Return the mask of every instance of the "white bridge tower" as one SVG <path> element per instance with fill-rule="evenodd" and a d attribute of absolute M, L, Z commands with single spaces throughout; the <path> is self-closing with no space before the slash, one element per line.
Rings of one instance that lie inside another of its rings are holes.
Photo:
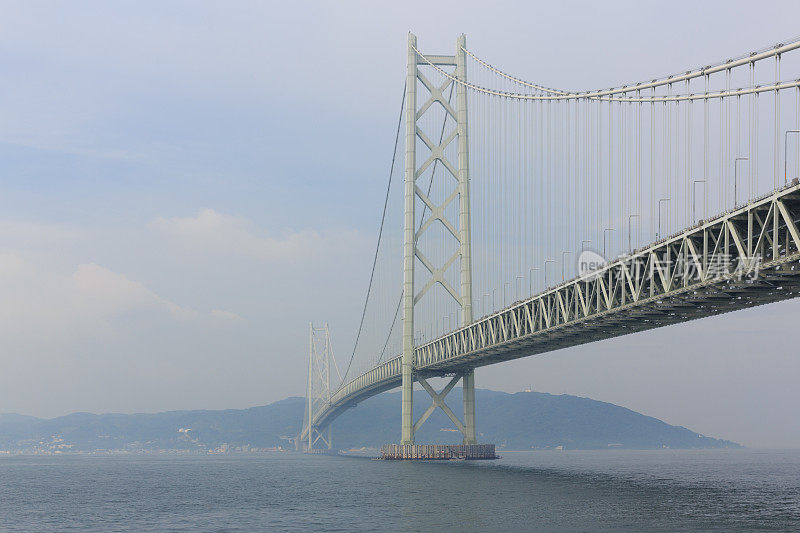
<path fill-rule="evenodd" d="M 402 386 L 402 445 L 414 444 L 414 434 L 437 407 L 442 409 L 462 433 L 464 444 L 476 444 L 475 413 L 474 368 L 460 369 L 440 393 L 435 392 L 423 376 L 416 373 L 414 330 L 414 310 L 418 303 L 434 285 L 440 284 L 460 307 L 460 326 L 464 327 L 472 323 L 472 271 L 470 230 L 469 167 L 467 115 L 467 89 L 462 83 L 456 83 L 453 78 L 466 81 L 466 39 L 463 34 L 457 39 L 455 55 L 422 55 L 417 48 L 416 36 L 408 34 L 408 59 L 405 104 L 406 114 L 404 207 Z M 419 238 L 435 224 L 441 224 L 457 243 L 453 255 L 442 264 L 433 264 L 417 246 Z M 431 165 L 442 165 L 451 179 L 452 191 L 441 204 L 436 204 L 416 183 Z M 419 125 L 420 120 L 436 106 L 441 106 L 445 114 L 444 125 L 451 124 L 449 131 L 443 127 L 440 140 L 430 139 Z M 432 396 L 432 405 L 414 422 L 412 397 L 414 379 Z M 458 381 L 462 380 L 464 420 L 460 421 L 443 400 Z M 457 290 L 447 281 L 446 274 L 457 260 L 460 267 L 460 283 Z M 430 214 L 427 222 L 419 227 L 416 209 L 418 201 Z M 427 281 L 420 289 L 415 288 L 415 270 L 419 266 Z M 425 74 L 425 68 L 444 77 L 442 85 L 432 83 Z M 456 97 L 455 109 L 444 94 L 454 84 Z M 458 217 L 448 216 L 448 204 L 458 200 Z M 430 96 L 419 105 L 417 97 L 420 84 Z M 453 157 L 455 150 L 447 148 L 457 142 L 457 157 Z"/>
<path fill-rule="evenodd" d="M 332 352 L 328 324 L 324 323 L 323 327 L 314 327 L 313 323 L 309 323 L 309 355 L 308 378 L 306 401 L 306 408 L 304 412 L 304 421 L 301 434 L 306 436 L 301 445 L 309 454 L 316 449 L 332 449 L 332 423 L 321 430 L 313 424 L 313 416 L 329 405 L 332 391 L 331 385 L 332 369 L 337 373 L 341 382 L 341 377 Z"/>

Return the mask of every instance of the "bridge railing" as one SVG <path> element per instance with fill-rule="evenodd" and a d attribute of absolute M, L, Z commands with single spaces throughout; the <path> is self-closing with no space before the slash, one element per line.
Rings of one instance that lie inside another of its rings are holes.
<path fill-rule="evenodd" d="M 331 398 L 331 404 L 335 404 L 356 391 L 364 389 L 400 375 L 401 369 L 401 361 L 399 357 L 396 357 L 379 365 L 354 379 L 336 391 Z"/>
<path fill-rule="evenodd" d="M 317 425 L 323 422 L 329 415 L 331 411 L 348 408 L 360 396 L 393 381 L 399 380 L 401 373 L 401 358 L 398 356 L 379 365 L 350 381 L 335 391 L 326 405 L 313 414 L 313 424 Z"/>

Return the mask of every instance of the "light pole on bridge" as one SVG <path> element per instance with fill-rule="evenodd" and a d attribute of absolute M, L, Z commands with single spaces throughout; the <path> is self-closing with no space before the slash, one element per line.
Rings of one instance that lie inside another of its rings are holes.
<path fill-rule="evenodd" d="M 633 249 L 632 250 L 631 229 L 631 222 L 632 218 L 639 218 L 640 221 L 640 215 L 638 214 L 631 214 L 628 218 L 628 245 L 629 253 L 632 253 Z"/>
<path fill-rule="evenodd" d="M 706 179 L 694 179 L 692 187 L 692 220 L 693 224 L 697 220 L 695 212 L 696 202 L 696 185 L 699 183 L 706 183 Z"/>
<path fill-rule="evenodd" d="M 800 134 L 800 130 L 795 129 L 785 130 L 785 136 L 784 159 L 784 167 L 785 185 L 788 181 L 788 168 L 787 164 L 788 154 L 788 135 L 791 133 Z"/>
<path fill-rule="evenodd" d="M 565 279 L 565 255 L 573 254 L 572 253 L 572 251 L 562 251 L 562 283 Z"/>
<path fill-rule="evenodd" d="M 749 157 L 737 157 L 734 162 L 734 171 L 735 169 L 734 176 L 734 210 L 738 203 L 738 163 L 741 161 L 749 161 Z"/>
<path fill-rule="evenodd" d="M 529 274 L 529 292 L 531 297 L 534 294 L 533 289 L 533 272 L 539 270 L 539 268 L 535 267 L 530 269 Z"/>
<path fill-rule="evenodd" d="M 544 283 L 546 289 L 547 287 L 547 268 L 546 268 L 548 263 L 555 263 L 555 260 L 549 259 L 544 261 L 544 268 L 543 266 L 544 274 Z"/>
<path fill-rule="evenodd" d="M 662 213 L 661 207 L 663 203 L 670 202 L 670 198 L 663 198 L 659 200 L 658 207 L 658 227 L 657 238 L 660 239 L 661 237 L 661 211 Z"/>
<path fill-rule="evenodd" d="M 613 232 L 615 228 L 605 228 L 603 234 L 603 259 L 608 262 L 608 259 L 606 253 L 606 234 L 609 232 Z"/>

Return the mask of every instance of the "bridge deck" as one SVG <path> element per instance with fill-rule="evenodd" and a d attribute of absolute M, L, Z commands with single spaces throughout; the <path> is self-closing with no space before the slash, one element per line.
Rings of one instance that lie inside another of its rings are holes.
<path fill-rule="evenodd" d="M 800 237 L 797 226 L 800 215 L 800 185 L 795 183 L 785 188 L 608 263 L 592 275 L 575 278 L 416 348 L 415 374 L 423 377 L 440 376 L 478 367 L 764 304 L 796 297 L 800 289 Z M 345 410 L 367 398 L 401 385 L 401 361 L 399 355 L 353 379 L 334 393 L 328 406 L 314 415 L 314 426 L 324 427 Z"/>

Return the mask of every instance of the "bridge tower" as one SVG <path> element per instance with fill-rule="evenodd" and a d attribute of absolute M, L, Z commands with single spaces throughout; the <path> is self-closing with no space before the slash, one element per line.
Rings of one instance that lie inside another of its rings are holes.
<path fill-rule="evenodd" d="M 319 429 L 313 424 L 313 415 L 330 402 L 331 392 L 331 367 L 338 373 L 338 368 L 333 357 L 328 326 L 327 322 L 321 327 L 314 327 L 313 323 L 309 323 L 309 353 L 308 382 L 303 427 L 300 435 L 306 435 L 306 439 L 301 444 L 308 453 L 313 453 L 317 444 L 323 445 L 328 450 L 332 449 L 332 424 L 328 424 L 327 428 Z"/>
<path fill-rule="evenodd" d="M 452 79 L 466 80 L 466 36 L 458 36 L 454 55 L 423 55 L 418 51 L 416 35 L 409 33 L 406 89 L 404 203 L 402 381 L 402 445 L 413 444 L 415 432 L 437 407 L 442 409 L 462 433 L 464 444 L 476 444 L 474 368 L 462 368 L 440 393 L 436 393 L 423 376 L 415 372 L 414 307 L 436 283 L 440 284 L 460 307 L 460 327 L 472 323 L 472 262 L 471 258 L 467 100 L 466 87 Z M 435 223 L 441 223 L 457 241 L 457 249 L 452 257 L 442 265 L 433 265 L 417 247 L 418 238 Z M 436 205 L 417 184 L 417 180 L 433 163 L 443 166 L 452 179 L 453 192 L 441 205 Z M 417 123 L 437 104 L 444 108 L 445 118 L 440 139 L 429 139 Z M 418 421 L 414 422 L 412 397 L 415 378 L 432 397 L 433 402 Z M 464 421 L 460 421 L 443 400 L 459 379 L 462 381 Z M 457 291 L 446 280 L 445 273 L 457 259 L 460 264 L 460 283 Z M 417 227 L 416 205 L 418 200 L 430 211 L 430 222 Z M 432 83 L 420 67 L 444 73 L 442 85 Z M 447 205 L 458 198 L 458 220 L 448 220 Z M 427 282 L 415 293 L 415 268 L 421 265 L 420 274 L 427 276 Z M 419 106 L 417 96 L 420 83 L 431 96 Z M 445 94 L 448 88 L 455 89 L 456 99 L 454 110 Z M 453 141 L 457 142 L 457 158 L 453 162 L 453 150 L 447 150 Z M 422 158 L 417 159 L 418 141 L 422 147 Z M 454 124 L 448 131 L 443 127 L 449 123 Z"/>

